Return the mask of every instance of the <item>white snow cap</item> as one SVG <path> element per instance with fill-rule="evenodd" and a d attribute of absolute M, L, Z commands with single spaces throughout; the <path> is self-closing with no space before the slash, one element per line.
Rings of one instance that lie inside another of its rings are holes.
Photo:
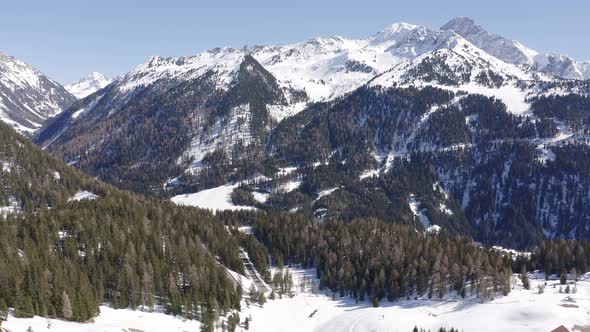
<path fill-rule="evenodd" d="M 65 85 L 66 90 L 76 97 L 76 98 L 81 99 L 105 87 L 113 81 L 102 74 L 97 72 L 92 72 L 77 82 Z"/>

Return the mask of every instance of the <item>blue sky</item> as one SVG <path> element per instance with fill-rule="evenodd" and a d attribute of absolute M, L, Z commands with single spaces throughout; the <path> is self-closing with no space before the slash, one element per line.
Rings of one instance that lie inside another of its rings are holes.
<path fill-rule="evenodd" d="M 60 82 L 71 82 L 92 71 L 98 71 L 110 76 L 123 73 L 143 62 L 151 55 L 172 56 L 189 55 L 218 46 L 242 46 L 246 44 L 268 44 L 301 41 L 311 37 L 337 35 L 356 38 L 369 36 L 392 23 L 400 21 L 437 27 L 457 16 L 468 16 L 489 30 L 520 41 L 531 48 L 541 51 L 557 51 L 581 60 L 590 60 L 590 1 L 582 0 L 547 1 L 543 0 L 491 0 L 485 1 L 463 0 L 380 1 L 362 0 L 351 1 L 313 0 L 252 0 L 232 1 L 122 0 L 78 1 L 66 0 L 11 0 L 2 2 L 0 14 L 0 51 L 19 57 Z"/>

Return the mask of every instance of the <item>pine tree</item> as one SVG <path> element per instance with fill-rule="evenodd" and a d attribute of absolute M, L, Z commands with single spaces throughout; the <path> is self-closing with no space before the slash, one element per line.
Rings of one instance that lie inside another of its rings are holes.
<path fill-rule="evenodd" d="M 566 270 L 562 270 L 560 274 L 560 284 L 565 285 L 567 282 L 567 275 L 565 271 Z"/>
<path fill-rule="evenodd" d="M 373 298 L 372 303 L 373 307 L 379 307 L 380 303 L 380 299 L 376 296 L 374 297 Z"/>
<path fill-rule="evenodd" d="M 524 289 L 529 290 L 530 288 L 530 282 L 528 276 L 528 275 L 524 269 L 523 267 L 523 274 L 522 272 L 520 276 L 523 286 Z"/>
<path fill-rule="evenodd" d="M 6 320 L 8 316 L 8 310 L 9 310 L 7 305 L 3 298 L 0 298 L 0 324 L 1 326 L 1 322 Z"/>
<path fill-rule="evenodd" d="M 250 288 L 249 295 L 250 302 L 254 303 L 258 301 L 259 299 L 259 295 L 255 285 L 253 283 Z"/>
<path fill-rule="evenodd" d="M 62 315 L 64 319 L 71 320 L 73 317 L 72 306 L 70 300 L 70 299 L 65 289 L 62 293 L 62 298 L 61 296 L 62 302 Z"/>
<path fill-rule="evenodd" d="M 245 330 L 249 330 L 250 322 L 250 321 L 249 317 L 246 317 L 244 323 L 244 328 Z"/>

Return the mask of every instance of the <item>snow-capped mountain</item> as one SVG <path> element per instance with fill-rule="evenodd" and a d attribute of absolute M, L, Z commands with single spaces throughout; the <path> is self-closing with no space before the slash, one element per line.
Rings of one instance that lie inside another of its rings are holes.
<path fill-rule="evenodd" d="M 364 86 L 371 89 L 433 86 L 460 95 L 479 94 L 500 99 L 512 114 L 531 115 L 531 99 L 551 91 L 562 93 L 582 91 L 586 88 L 535 69 L 528 61 L 537 54 L 517 43 L 488 33 L 468 19 L 454 19 L 441 30 L 405 23 L 395 23 L 366 38 L 350 39 L 340 37 L 314 38 L 304 42 L 284 45 L 215 48 L 193 56 L 171 58 L 153 57 L 88 98 L 80 100 L 58 117 L 38 135 L 37 142 L 45 148 L 91 173 L 113 183 L 125 183 L 129 188 L 144 192 L 153 192 L 183 181 L 186 186 L 203 186 L 222 185 L 220 177 L 194 178 L 204 174 L 230 174 L 232 163 L 262 161 L 269 145 L 269 135 L 277 126 L 301 112 L 311 114 L 316 104 L 337 100 Z M 414 144 L 410 134 L 404 142 L 394 142 L 397 146 Z M 456 31 L 478 38 L 466 38 Z"/>
<path fill-rule="evenodd" d="M 159 112 L 159 117 L 180 116 L 185 117 L 176 133 L 184 136 L 171 157 L 176 158 L 175 167 L 181 167 L 190 172 L 202 167 L 202 161 L 208 154 L 220 149 L 231 155 L 236 146 L 251 147 L 254 140 L 261 147 L 267 132 L 272 129 L 274 123 L 299 112 L 312 103 L 332 100 L 360 87 L 376 76 L 393 68 L 430 52 L 451 47 L 459 40 L 468 43 L 451 31 L 438 30 L 404 23 L 396 23 L 369 37 L 357 40 L 338 37 L 314 38 L 305 42 L 285 45 L 244 47 L 239 49 L 219 48 L 203 52 L 195 56 L 172 58 L 153 57 L 92 96 L 77 103 L 59 117 L 38 136 L 38 143 L 51 150 L 58 150 L 67 159 L 76 159 L 79 155 L 69 146 L 83 136 L 93 136 L 85 141 L 94 146 L 93 150 L 98 151 L 93 142 L 107 143 L 99 134 L 98 127 L 106 129 L 105 123 L 113 121 L 129 121 L 129 116 L 138 118 L 139 122 L 148 120 L 142 112 L 152 107 Z M 157 107 L 172 109 L 163 114 Z M 130 136 L 137 137 L 138 133 L 130 132 Z"/>
<path fill-rule="evenodd" d="M 52 80 L 33 67 L 14 57 L 0 53 L 0 120 L 10 125 L 22 134 L 30 134 L 42 126 L 46 119 L 56 115 L 74 102 L 75 98 L 58 83 Z"/>
<path fill-rule="evenodd" d="M 74 83 L 67 84 L 63 87 L 78 99 L 81 99 L 105 87 L 113 81 L 100 73 L 96 72 L 92 72 L 78 81 Z"/>
<path fill-rule="evenodd" d="M 460 36 L 453 34 L 446 39 L 445 47 L 420 55 L 409 61 L 403 62 L 371 80 L 370 86 L 390 87 L 394 86 L 403 87 L 413 86 L 418 87 L 433 86 L 454 92 L 463 91 L 498 98 L 506 104 L 509 111 L 516 114 L 522 114 L 530 109 L 526 101 L 530 91 L 522 86 L 522 82 L 543 82 L 550 81 L 553 77 L 532 71 L 526 67 L 514 65 L 503 61 L 482 50 Z"/>
<path fill-rule="evenodd" d="M 549 74 L 568 79 L 590 79 L 590 62 L 579 62 L 565 55 L 553 53 L 541 53 L 531 49 L 518 42 L 487 31 L 482 27 L 476 24 L 472 18 L 460 17 L 453 19 L 441 27 L 442 30 L 449 30 L 458 34 L 468 40 L 476 46 L 484 50 L 490 54 L 508 63 L 517 64 L 526 64 L 531 66 L 538 70 Z"/>
<path fill-rule="evenodd" d="M 519 64 L 533 64 L 534 58 L 539 53 L 526 47 L 520 43 L 495 34 L 490 33 L 480 26 L 475 23 L 473 19 L 465 17 L 459 17 L 453 19 L 441 27 L 442 30 L 450 30 L 465 38 L 478 47 L 484 50 L 495 57 L 508 63 Z"/>

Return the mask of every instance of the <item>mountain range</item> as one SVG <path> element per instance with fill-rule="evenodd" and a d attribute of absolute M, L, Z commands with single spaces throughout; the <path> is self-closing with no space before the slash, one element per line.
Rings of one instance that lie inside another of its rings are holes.
<path fill-rule="evenodd" d="M 559 77 L 569 79 L 590 79 L 590 61 L 580 62 L 566 55 L 555 53 L 541 53 L 526 47 L 518 41 L 511 40 L 489 32 L 477 24 L 470 18 L 463 17 L 461 18 L 456 18 L 443 25 L 441 29 L 453 31 L 466 39 L 478 47 L 501 60 L 511 64 L 528 65 L 539 71 L 547 73 Z"/>
<path fill-rule="evenodd" d="M 455 18 L 439 29 L 398 22 L 364 39 L 348 39 L 340 37 L 316 38 L 296 44 L 211 49 L 194 56 L 171 58 L 154 57 L 108 84 L 96 74 L 77 86 L 93 86 L 89 95 L 73 103 L 36 132 L 35 142 L 53 154 L 108 183 L 145 194 L 166 197 L 203 190 L 231 182 L 249 183 L 239 190 L 247 204 L 265 210 L 277 209 L 299 211 L 319 219 L 374 216 L 387 220 L 437 226 L 454 233 L 467 234 L 485 242 L 525 247 L 547 237 L 587 237 L 589 230 L 585 164 L 570 165 L 564 157 L 586 153 L 588 91 L 588 64 L 561 55 L 543 54 L 527 48 L 520 43 L 486 31 L 469 18 Z M 250 199 L 255 193 L 269 196 L 263 203 Z M 521 205 L 526 196 L 535 197 L 533 204 Z M 427 172 L 429 177 L 416 177 L 415 170 Z M 288 174 L 279 170 L 286 168 L 298 169 Z M 556 182 L 567 188 L 557 191 Z"/>

